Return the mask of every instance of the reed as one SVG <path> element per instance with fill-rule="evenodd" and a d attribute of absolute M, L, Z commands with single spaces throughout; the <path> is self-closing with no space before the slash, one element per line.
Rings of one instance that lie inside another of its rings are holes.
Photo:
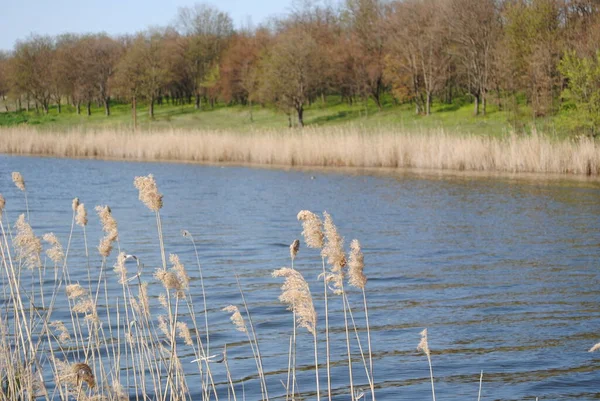
<path fill-rule="evenodd" d="M 434 384 L 434 379 L 431 360 L 431 352 L 428 343 L 428 332 L 426 328 L 421 333 L 421 339 L 417 347 L 417 351 L 422 351 L 426 356 L 428 361 L 429 367 L 432 392 L 433 401 L 436 400 Z"/>
<path fill-rule="evenodd" d="M 182 235 L 190 240 L 196 259 L 199 277 L 192 278 L 178 254 L 168 253 L 160 216 L 163 198 L 152 175 L 135 178 L 134 182 L 141 202 L 152 212 L 156 225 L 155 259 L 145 263 L 138 257 L 121 250 L 120 230 L 109 206 L 96 207 L 102 238 L 95 256 L 88 252 L 86 229 L 88 222 L 87 210 L 78 197 L 69 204 L 71 219 L 53 232 L 69 234 L 66 240 L 51 232 L 38 237 L 25 215 L 21 214 L 12 225 L 8 223 L 6 199 L 0 194 L 0 248 L 4 303 L 0 311 L 0 361 L 12 361 L 0 364 L 0 400 L 7 399 L 82 400 L 186 401 L 197 398 L 191 394 L 188 380 L 199 382 L 202 401 L 218 400 L 226 392 L 228 399 L 237 400 L 236 383 L 242 383 L 241 399 L 245 399 L 245 379 L 236 379 L 233 375 L 225 346 L 221 357 L 209 353 L 209 321 L 205 284 L 195 239 L 185 230 Z M 318 249 L 323 272 L 316 283 L 324 289 L 328 397 L 332 397 L 331 383 L 328 292 L 341 296 L 346 338 L 345 344 L 349 370 L 348 387 L 334 389 L 339 393 L 349 393 L 354 401 L 368 398 L 354 383 L 350 334 L 350 320 L 354 331 L 371 391 L 370 399 L 375 400 L 374 365 L 368 316 L 363 254 L 358 240 L 351 241 L 348 260 L 343 239 L 329 214 L 324 211 L 322 219 L 315 213 L 304 210 L 298 214 L 307 248 Z M 293 388 L 297 372 L 314 371 L 315 383 L 314 397 L 321 398 L 318 334 L 324 331 L 318 324 L 317 315 L 309 283 L 295 265 L 301 244 L 295 239 L 288 248 L 292 267 L 276 270 L 273 275 L 284 280 L 280 300 L 293 311 L 294 328 L 305 328 L 312 335 L 313 355 L 309 357 L 294 351 L 295 335 L 291 339 L 289 348 Z M 245 334 L 257 370 L 262 400 L 270 399 L 257 331 L 237 273 L 235 278 L 244 310 L 231 305 L 222 309 L 228 312 L 236 329 Z M 347 292 L 353 286 L 362 291 L 368 346 L 367 362 Z M 87 283 L 77 281 L 76 269 L 82 269 L 81 263 L 72 262 L 73 255 L 85 256 L 87 267 Z M 196 311 L 197 302 L 191 293 L 196 278 L 201 286 L 202 310 Z M 420 346 L 428 358 L 435 401 L 430 354 L 425 329 Z M 290 399 L 308 399 L 313 390 L 293 390 Z M 199 371 L 190 376 L 184 367 L 185 361 L 196 363 Z M 220 369 L 226 378 L 219 380 L 213 377 L 213 369 Z M 296 367 L 296 356 L 301 360 L 310 358 L 310 364 Z M 285 375 L 284 370 L 270 369 L 273 375 Z M 71 239 L 79 235 L 83 236 L 83 243 Z M 114 274 L 107 275 L 107 267 L 112 265 Z M 31 286 L 24 286 L 26 278 L 31 280 Z M 57 304 L 69 309 L 57 310 Z M 109 296 L 109 289 L 119 297 Z"/>
<path fill-rule="evenodd" d="M 442 131 L 401 131 L 384 128 L 370 129 L 349 126 L 332 128 L 306 128 L 300 131 L 258 131 L 245 134 L 224 131 L 178 130 L 135 132 L 115 129 L 59 132 L 43 132 L 27 127 L 6 128 L 1 130 L 0 153 L 27 155 L 50 155 L 60 157 L 80 157 L 131 160 L 144 160 L 291 166 L 382 168 L 408 168 L 470 171 L 548 173 L 590 175 L 600 175 L 600 143 L 594 139 L 560 140 L 538 132 L 525 136 L 510 134 L 500 138 Z"/>

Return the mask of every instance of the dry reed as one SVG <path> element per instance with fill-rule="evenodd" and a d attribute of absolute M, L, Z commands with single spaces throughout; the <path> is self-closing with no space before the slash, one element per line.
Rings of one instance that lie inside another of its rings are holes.
<path fill-rule="evenodd" d="M 302 275 L 296 270 L 289 268 L 281 268 L 273 272 L 273 277 L 284 277 L 285 281 L 281 288 L 282 292 L 279 298 L 281 302 L 288 305 L 288 309 L 295 312 L 298 326 L 305 328 L 312 334 L 316 335 L 316 327 L 317 317 L 309 287 Z"/>
<path fill-rule="evenodd" d="M 431 352 L 428 343 L 428 332 L 426 328 L 420 333 L 421 339 L 417 347 L 417 351 L 423 351 L 427 358 L 429 366 L 433 401 L 436 400 L 434 384 L 434 379 L 431 360 Z"/>
<path fill-rule="evenodd" d="M 78 225 L 82 227 L 86 226 L 88 221 L 87 214 L 87 212 L 83 203 L 78 203 L 76 210 L 76 215 L 75 220 Z"/>
<path fill-rule="evenodd" d="M 443 130 L 409 132 L 382 128 L 366 129 L 357 127 L 307 128 L 301 131 L 267 131 L 244 134 L 234 132 L 169 130 L 158 132 L 137 132 L 114 130 L 54 132 L 39 131 L 27 127 L 3 128 L 0 153 L 30 155 L 51 155 L 61 157 L 82 157 L 135 160 L 151 160 L 217 163 L 221 162 L 291 166 L 377 167 L 510 172 L 556 173 L 600 175 L 600 145 L 594 139 L 560 140 L 538 133 L 526 136 L 511 134 L 501 138 L 447 132 Z"/>
<path fill-rule="evenodd" d="M 25 221 L 25 217 L 22 213 L 15 224 L 15 226 L 17 233 L 13 240 L 18 259 L 22 261 L 28 268 L 32 268 L 41 267 L 41 262 L 40 255 L 42 251 L 42 247 L 40 239 L 36 237 L 30 225 Z"/>
<path fill-rule="evenodd" d="M 25 191 L 26 189 L 24 179 L 20 172 L 13 172 L 12 175 L 12 179 L 17 188 L 21 190 L 21 191 Z"/>

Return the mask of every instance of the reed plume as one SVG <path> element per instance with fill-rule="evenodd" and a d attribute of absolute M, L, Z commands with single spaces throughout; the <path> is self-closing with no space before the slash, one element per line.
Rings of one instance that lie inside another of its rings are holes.
<path fill-rule="evenodd" d="M 80 198 L 76 197 L 72 200 L 72 208 L 73 212 L 76 212 L 79 204 L 79 199 Z"/>
<path fill-rule="evenodd" d="M 373 401 L 375 401 L 375 396 L 373 370 L 373 365 L 372 350 L 370 330 L 368 308 L 365 289 L 367 281 L 367 278 L 364 273 L 364 256 L 362 252 L 360 243 L 357 239 L 353 239 L 350 246 L 351 249 L 348 264 L 348 268 L 349 284 L 361 290 L 363 297 L 363 305 L 365 313 L 369 362 L 369 372 L 370 378 L 369 382 Z"/>
<path fill-rule="evenodd" d="M 290 255 L 292 262 L 294 261 L 298 253 L 300 245 L 300 241 L 297 239 L 295 239 L 290 246 Z"/>
<path fill-rule="evenodd" d="M 324 231 L 326 242 L 321 252 L 322 256 L 327 259 L 327 261 L 330 266 L 331 273 L 327 278 L 328 281 L 332 282 L 335 295 L 343 294 L 343 288 L 344 268 L 346 265 L 346 259 L 343 247 L 343 239 L 339 234 L 337 229 L 329 213 L 324 212 Z"/>
<path fill-rule="evenodd" d="M 118 274 L 119 278 L 119 284 L 125 284 L 127 281 L 127 273 L 126 264 L 127 256 L 125 252 L 120 252 L 118 256 L 117 257 L 117 261 L 115 265 L 113 266 L 113 270 Z"/>
<path fill-rule="evenodd" d="M 364 273 L 364 256 L 361 250 L 360 242 L 356 239 L 352 240 L 350 247 L 351 249 L 349 260 L 348 263 L 348 268 L 349 284 L 355 287 L 360 289 L 364 289 L 367 282 L 367 278 Z"/>
<path fill-rule="evenodd" d="M 178 330 L 179 336 L 182 339 L 186 345 L 191 346 L 194 344 L 192 340 L 190 331 L 187 324 L 184 322 L 179 321 L 176 325 Z"/>
<path fill-rule="evenodd" d="M 65 343 L 71 339 L 71 337 L 68 330 L 62 321 L 54 321 L 49 325 L 52 327 L 59 333 L 58 339 L 61 343 Z"/>
<path fill-rule="evenodd" d="M 293 310 L 298 326 L 305 328 L 313 335 L 316 381 L 317 400 L 320 400 L 320 389 L 318 367 L 317 334 L 316 328 L 317 322 L 317 317 L 309 287 L 303 276 L 295 269 L 284 267 L 273 272 L 273 277 L 281 277 L 286 278 L 281 288 L 282 292 L 278 299 L 283 303 L 288 305 L 288 310 Z M 294 391 L 292 391 L 292 398 L 294 398 Z"/>
<path fill-rule="evenodd" d="M 179 280 L 183 289 L 187 289 L 189 286 L 190 279 L 188 274 L 184 266 L 181 262 L 179 256 L 175 254 L 169 254 L 169 262 L 173 265 L 172 268 Z"/>
<path fill-rule="evenodd" d="M 598 350 L 600 350 L 600 343 L 595 344 L 593 347 L 590 348 L 588 352 L 594 352 Z"/>
<path fill-rule="evenodd" d="M 320 218 L 315 214 L 307 210 L 302 210 L 297 214 L 297 219 L 302 222 L 303 229 L 302 234 L 304 237 L 307 247 L 312 248 L 317 248 L 319 249 L 323 247 L 323 243 L 324 235 L 322 229 L 322 222 Z"/>
<path fill-rule="evenodd" d="M 153 175 L 149 174 L 148 176 L 141 176 L 135 177 L 134 182 L 134 186 L 138 189 L 139 193 L 139 200 L 143 202 L 150 210 L 157 211 L 161 209 L 163 205 L 163 200 L 162 202 L 163 195 L 159 193 L 156 185 L 156 182 Z"/>
<path fill-rule="evenodd" d="M 25 191 L 26 189 L 24 179 L 21 173 L 19 172 L 12 172 L 12 180 L 16 186 L 16 187 L 22 191 Z"/>
<path fill-rule="evenodd" d="M 155 272 L 154 277 L 160 281 L 163 285 L 166 290 L 172 290 L 176 291 L 178 295 L 183 290 L 183 286 L 179 278 L 175 272 L 162 269 L 157 269 Z"/>
<path fill-rule="evenodd" d="M 70 284 L 66 286 L 66 292 L 68 299 L 72 300 L 86 296 L 88 294 L 88 290 L 83 287 L 79 284 Z"/>
<path fill-rule="evenodd" d="M 427 357 L 430 357 L 431 353 L 428 344 L 428 333 L 427 329 L 425 329 L 419 334 L 421 335 L 421 339 L 417 347 L 417 351 L 423 351 Z"/>
<path fill-rule="evenodd" d="M 79 284 L 71 284 L 66 286 L 66 291 L 68 299 L 76 301 L 75 302 L 71 310 L 75 313 L 84 314 L 84 319 L 91 322 L 98 323 L 99 319 L 97 312 L 96 305 L 86 289 Z"/>
<path fill-rule="evenodd" d="M 240 312 L 238 307 L 233 305 L 230 305 L 222 309 L 223 311 L 228 312 L 232 314 L 230 318 L 231 321 L 239 332 L 247 333 L 247 330 L 245 322 L 243 317 Z"/>
<path fill-rule="evenodd" d="M 84 227 L 88 224 L 87 212 L 85 208 L 84 203 L 78 203 L 76 210 L 76 215 L 75 219 L 76 223 L 77 224 L 82 227 Z"/>
<path fill-rule="evenodd" d="M 281 288 L 282 292 L 279 298 L 280 301 L 288 305 L 288 309 L 295 312 L 298 326 L 306 328 L 312 335 L 316 334 L 316 325 L 317 317 L 309 287 L 302 275 L 296 270 L 286 267 L 273 271 L 273 277 L 281 277 L 286 278 Z"/>
<path fill-rule="evenodd" d="M 111 252 L 113 247 L 113 243 L 118 239 L 118 230 L 117 223 L 113 216 L 112 217 L 112 212 L 109 206 L 96 206 L 95 209 L 100 219 L 103 231 L 105 235 L 101 240 L 99 245 L 98 250 L 101 256 L 105 257 L 109 256 Z"/>
<path fill-rule="evenodd" d="M 51 248 L 46 250 L 47 255 L 57 266 L 64 258 L 64 253 L 63 248 L 60 242 L 54 233 L 48 233 L 43 235 L 43 239 L 51 245 Z"/>
<path fill-rule="evenodd" d="M 2 217 L 3 213 L 6 203 L 5 199 L 1 193 L 0 196 L 0 218 Z"/>
<path fill-rule="evenodd" d="M 354 388 L 353 377 L 351 349 L 347 314 L 346 297 L 344 289 L 344 272 L 347 262 L 343 246 L 344 239 L 340 236 L 336 227 L 330 214 L 324 211 L 324 233 L 326 242 L 321 251 L 323 260 L 327 257 L 327 261 L 330 266 L 330 274 L 324 274 L 324 283 L 332 283 L 332 289 L 334 294 L 342 296 L 343 309 L 346 337 L 346 344 L 348 361 L 350 392 L 352 401 L 356 399 Z"/>
<path fill-rule="evenodd" d="M 435 394 L 433 373 L 431 359 L 431 354 L 430 349 L 428 343 L 428 332 L 426 328 L 420 333 L 421 339 L 417 347 L 417 351 L 423 351 L 427 357 L 430 371 L 430 376 L 432 389 L 432 393 L 433 401 L 437 400 L 436 399 Z"/>
<path fill-rule="evenodd" d="M 42 251 L 42 247 L 40 239 L 36 237 L 30 225 L 25 220 L 25 215 L 21 214 L 17 220 L 15 226 L 17 233 L 13 240 L 14 245 L 17 252 L 17 256 L 29 269 L 41 267 L 41 260 L 40 255 Z"/>

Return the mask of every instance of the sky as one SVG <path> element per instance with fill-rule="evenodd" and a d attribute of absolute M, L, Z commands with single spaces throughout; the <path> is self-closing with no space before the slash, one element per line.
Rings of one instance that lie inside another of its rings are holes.
<path fill-rule="evenodd" d="M 164 26 L 174 21 L 179 7 L 192 6 L 198 1 L 192 0 L 28 0 L 0 0 L 0 50 L 12 50 L 16 40 L 25 39 L 32 33 L 54 36 L 63 33 L 74 33 L 105 32 L 112 35 L 137 32 L 152 26 Z M 246 26 L 249 19 L 255 24 L 259 24 L 271 16 L 284 15 L 290 11 L 292 0 L 210 0 L 201 2 L 214 6 L 230 15 L 236 27 Z"/>

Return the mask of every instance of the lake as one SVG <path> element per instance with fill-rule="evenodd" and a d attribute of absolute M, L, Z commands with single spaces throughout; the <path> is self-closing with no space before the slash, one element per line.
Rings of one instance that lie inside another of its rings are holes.
<path fill-rule="evenodd" d="M 165 202 L 161 211 L 166 251 L 178 254 L 192 278 L 190 294 L 202 305 L 194 248 L 180 230 L 188 230 L 195 238 L 204 275 L 210 327 L 210 354 L 219 354 L 227 343 L 227 355 L 238 399 L 260 400 L 260 387 L 246 335 L 235 330 L 222 308 L 230 304 L 242 305 L 234 274 L 238 274 L 257 332 L 271 399 L 285 399 L 289 341 L 292 330 L 292 315 L 278 300 L 282 279 L 270 277 L 273 270 L 290 264 L 288 245 L 295 239 L 302 239 L 295 266 L 309 282 L 317 309 L 322 400 L 326 398 L 323 292 L 319 251 L 306 248 L 296 216 L 303 209 L 331 214 L 348 249 L 351 239 L 361 240 L 365 261 L 377 400 L 431 400 L 428 359 L 416 350 L 423 327 L 428 329 L 437 399 L 444 400 L 477 400 L 480 374 L 483 370 L 482 400 L 599 400 L 600 354 L 586 351 L 600 340 L 600 181 L 561 178 L 425 174 L 413 171 L 285 170 L 239 167 L 0 156 L 0 191 L 7 200 L 6 216 L 12 223 L 24 209 L 23 195 L 11 182 L 10 172 L 21 171 L 27 185 L 31 224 L 37 236 L 53 231 L 65 246 L 71 227 L 71 201 L 76 196 L 87 206 L 90 220 L 87 231 L 92 272 L 98 271 L 102 260 L 95 249 L 102 234 L 94 205 L 109 205 L 119 226 L 120 248 L 143 262 L 142 279 L 151 283 L 153 302 L 161 291 L 152 274 L 161 265 L 155 216 L 139 200 L 133 177 L 153 173 Z M 350 400 L 342 300 L 332 294 L 329 299 L 332 342 L 332 384 L 336 400 Z M 312 335 L 298 328 L 298 387 L 307 399 L 315 399 Z M 74 232 L 69 255 L 71 281 L 87 282 L 84 238 L 79 229 Z M 180 347 L 192 399 L 199 399 L 198 371 L 191 362 L 194 354 Z M 356 343 L 353 339 L 354 383 L 370 399 L 369 388 Z M 347 290 L 361 338 L 365 340 L 362 294 L 356 289 Z M 227 399 L 227 380 L 222 362 L 211 364 L 221 397 Z M 109 268 L 110 300 L 123 294 L 115 276 Z M 65 301 L 56 305 L 57 314 L 69 315 Z M 110 267 L 116 262 L 116 249 L 106 262 Z"/>

